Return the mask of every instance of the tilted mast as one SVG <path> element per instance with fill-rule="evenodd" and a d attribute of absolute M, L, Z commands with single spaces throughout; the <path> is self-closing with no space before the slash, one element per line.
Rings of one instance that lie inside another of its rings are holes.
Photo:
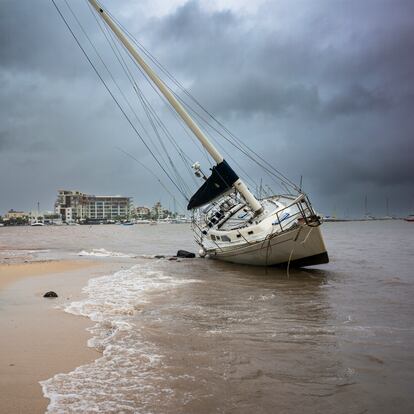
<path fill-rule="evenodd" d="M 199 127 L 190 116 L 181 104 L 174 96 L 164 83 L 140 55 L 110 16 L 102 8 L 96 0 L 88 0 L 95 10 L 106 23 L 122 43 L 132 56 L 158 88 L 172 106 L 208 152 L 217 164 L 219 165 L 225 162 L 223 156 L 217 150 L 204 134 Z M 249 190 L 243 181 L 236 176 L 237 180 L 231 185 L 242 195 L 247 204 L 255 214 L 260 214 L 263 208 L 259 202 Z"/>

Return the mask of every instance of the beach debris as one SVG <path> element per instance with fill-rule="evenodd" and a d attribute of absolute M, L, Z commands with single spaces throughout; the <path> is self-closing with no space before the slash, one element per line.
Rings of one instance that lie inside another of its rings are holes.
<path fill-rule="evenodd" d="M 50 291 L 46 292 L 43 296 L 43 297 L 48 298 L 54 298 L 58 297 L 57 293 L 53 291 Z"/>
<path fill-rule="evenodd" d="M 176 256 L 180 258 L 195 258 L 195 254 L 191 252 L 189 252 L 185 250 L 178 250 Z"/>
<path fill-rule="evenodd" d="M 172 261 L 177 261 L 177 257 L 173 256 L 174 257 L 171 257 L 167 260 Z"/>
<path fill-rule="evenodd" d="M 157 259 L 162 259 L 166 257 L 163 255 L 155 255 L 154 258 Z"/>

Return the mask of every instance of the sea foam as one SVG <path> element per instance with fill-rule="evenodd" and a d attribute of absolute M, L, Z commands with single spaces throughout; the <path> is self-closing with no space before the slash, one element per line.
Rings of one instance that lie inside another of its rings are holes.
<path fill-rule="evenodd" d="M 71 303 L 64 310 L 69 313 L 86 316 L 96 323 L 90 330 L 93 336 L 87 344 L 91 347 L 95 347 L 103 353 L 102 357 L 89 364 L 81 366 L 67 374 L 62 373 L 40 383 L 45 397 L 50 399 L 47 413 L 100 412 L 145 412 L 146 401 L 156 398 L 172 398 L 172 390 L 162 387 L 157 387 L 154 382 L 148 381 L 162 362 L 163 356 L 159 354 L 156 345 L 145 340 L 136 324 L 137 314 L 150 299 L 151 295 L 166 292 L 185 284 L 199 281 L 190 279 L 178 279 L 167 275 L 162 271 L 156 269 L 157 261 L 149 264 L 136 265 L 129 269 L 119 271 L 113 274 L 89 280 L 88 285 L 83 289 L 88 297 L 84 300 Z"/>
<path fill-rule="evenodd" d="M 129 258 L 136 257 L 133 255 L 124 253 L 116 252 L 109 251 L 103 248 L 99 248 L 101 249 L 93 249 L 90 251 L 83 250 L 78 253 L 78 256 L 86 256 L 105 257 L 114 257 Z"/>

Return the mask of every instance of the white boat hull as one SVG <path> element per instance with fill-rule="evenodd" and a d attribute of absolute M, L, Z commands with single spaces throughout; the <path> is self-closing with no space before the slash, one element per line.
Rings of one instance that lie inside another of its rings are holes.
<path fill-rule="evenodd" d="M 241 245 L 237 247 L 232 247 L 209 249 L 206 253 L 212 258 L 234 263 L 261 266 L 268 266 L 288 264 L 297 267 L 327 263 L 329 259 L 319 226 L 316 227 L 305 225 L 275 236 L 269 239 Z"/>

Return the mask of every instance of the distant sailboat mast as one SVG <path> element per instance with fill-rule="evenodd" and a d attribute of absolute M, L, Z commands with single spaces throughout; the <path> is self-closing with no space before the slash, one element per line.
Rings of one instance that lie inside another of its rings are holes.
<path fill-rule="evenodd" d="M 247 187 L 245 183 L 237 176 L 227 164 L 223 157 L 208 139 L 169 89 L 139 54 L 113 20 L 103 9 L 96 0 L 88 0 L 99 15 L 106 23 L 122 43 L 136 61 L 154 83 L 190 129 L 196 137 L 212 157 L 217 164 L 225 174 L 229 173 L 234 180 L 231 184 L 242 196 L 250 208 L 256 215 L 262 212 L 263 208 L 259 201 L 254 196 Z"/>

